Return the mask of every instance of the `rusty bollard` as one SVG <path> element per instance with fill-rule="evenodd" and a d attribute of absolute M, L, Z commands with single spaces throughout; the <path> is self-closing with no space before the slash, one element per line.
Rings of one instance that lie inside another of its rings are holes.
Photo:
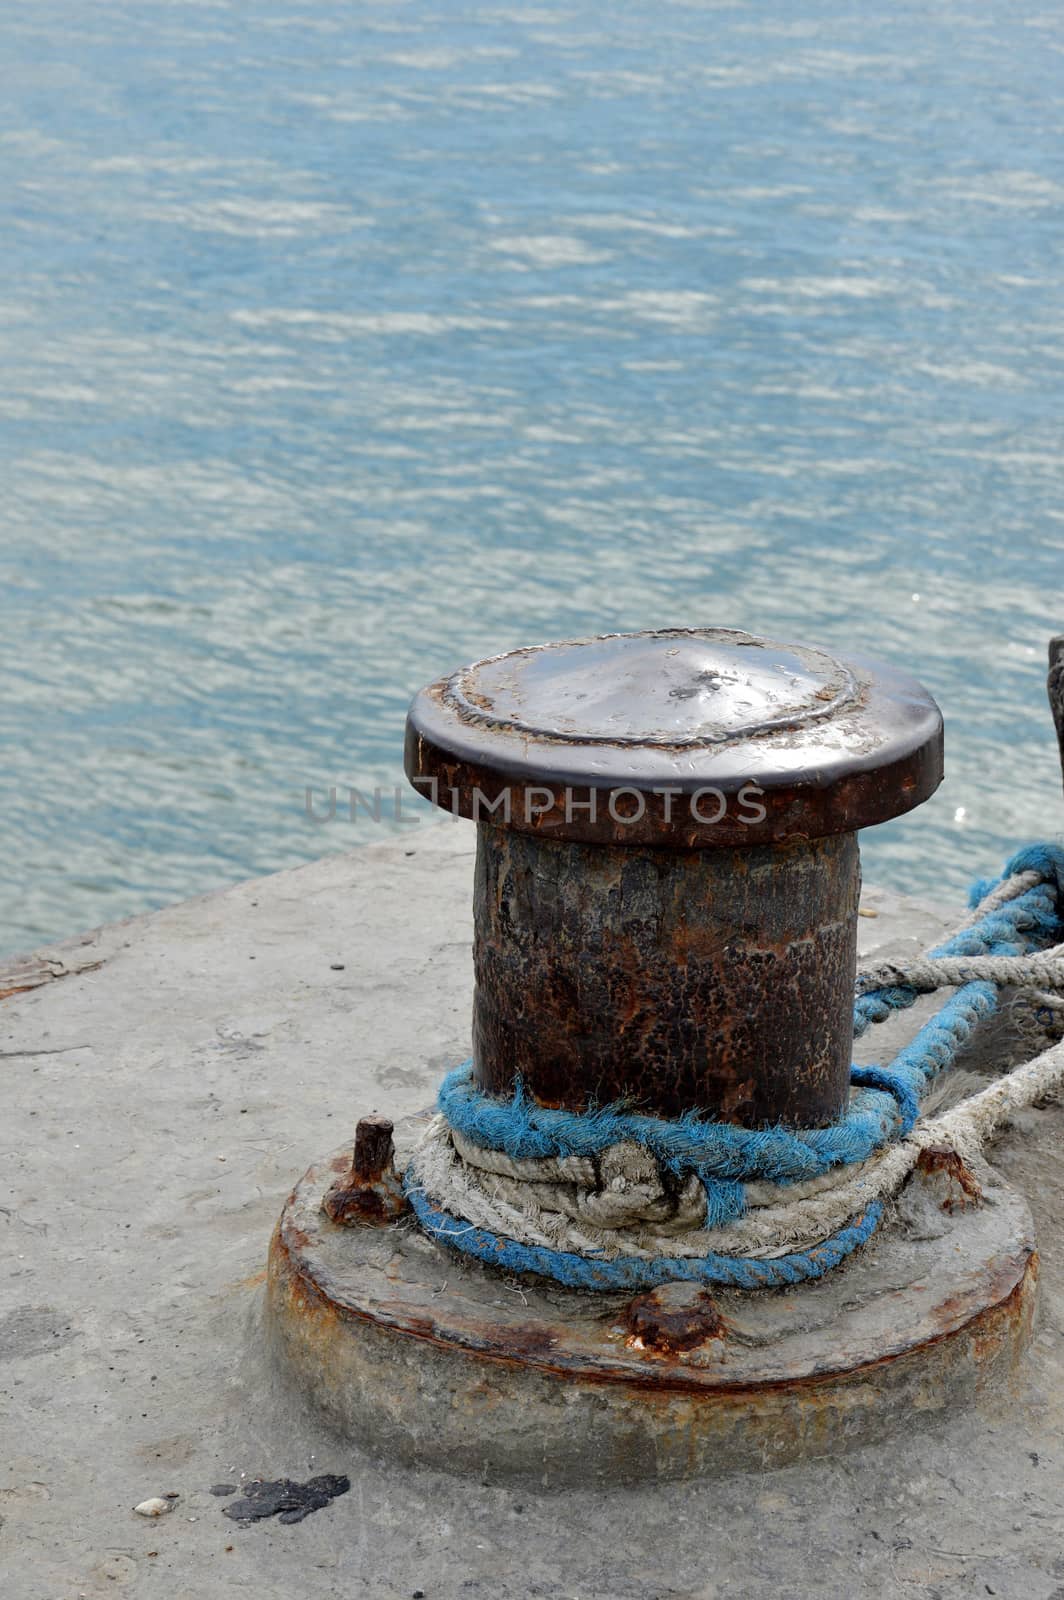
<path fill-rule="evenodd" d="M 407 723 L 406 770 L 412 784 L 440 806 L 476 821 L 473 1054 L 475 1078 L 486 1091 L 508 1094 L 518 1079 L 543 1103 L 579 1110 L 620 1099 L 670 1118 L 692 1108 L 744 1125 L 823 1125 L 838 1115 L 848 1095 L 860 872 L 856 830 L 909 810 L 933 793 L 942 775 L 942 720 L 936 704 L 915 680 L 893 669 L 727 629 L 697 628 L 615 635 L 523 649 L 473 664 L 428 686 L 414 698 Z"/>
<path fill-rule="evenodd" d="M 393 1220 L 404 1212 L 406 1205 L 399 1176 L 394 1165 L 393 1123 L 384 1116 L 367 1116 L 358 1121 L 350 1171 L 339 1178 L 324 1197 L 323 1209 L 332 1221 L 347 1226 L 363 1223 L 379 1224 Z"/>
<path fill-rule="evenodd" d="M 745 1126 L 826 1124 L 842 1111 L 849 1091 L 860 866 L 856 831 L 916 807 L 942 777 L 942 722 L 932 698 L 909 676 L 872 663 L 724 629 L 696 628 L 610 636 L 514 651 L 457 671 L 420 691 L 407 718 L 406 771 L 415 785 L 443 808 L 475 821 L 473 1074 L 484 1090 L 507 1097 L 518 1081 L 542 1103 L 579 1112 L 617 1100 L 670 1119 L 692 1110 Z M 1010 1374 L 1030 1338 L 1038 1262 L 1028 1207 L 990 1168 L 968 1168 L 947 1149 L 929 1151 L 897 1203 L 905 1221 L 812 1289 L 760 1294 L 669 1280 L 628 1300 L 562 1288 L 530 1271 L 514 1282 L 505 1239 L 479 1263 L 456 1259 L 447 1241 L 474 1226 L 459 1210 L 434 1239 L 425 1230 L 337 1225 L 387 1222 L 403 1210 L 388 1121 L 363 1118 L 353 1159 L 331 1155 L 311 1166 L 286 1202 L 270 1245 L 268 1335 L 279 1357 L 339 1431 L 399 1460 L 562 1485 L 673 1478 L 778 1465 L 908 1424 L 932 1393 L 954 1408 Z M 426 1124 L 407 1118 L 399 1141 L 414 1144 Z M 599 1189 L 614 1181 L 600 1162 Z"/>

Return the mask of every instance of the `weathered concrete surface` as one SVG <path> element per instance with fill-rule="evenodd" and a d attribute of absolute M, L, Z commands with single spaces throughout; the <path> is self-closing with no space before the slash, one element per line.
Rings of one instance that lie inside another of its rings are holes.
<path fill-rule="evenodd" d="M 442 1070 L 469 1051 L 472 828 L 449 824 L 115 926 L 49 954 L 103 963 L 0 1002 L 4 1178 L 0 1227 L 7 1249 L 0 1303 L 0 1591 L 6 1600 L 73 1600 L 119 1594 L 201 1600 L 246 1593 L 272 1600 L 349 1596 L 522 1600 L 707 1600 L 711 1597 L 941 1595 L 1064 1600 L 1064 1169 L 1064 1109 L 1031 1112 L 997 1147 L 995 1163 L 1032 1201 L 1043 1259 L 1042 1322 L 1023 1380 L 986 1412 L 908 1419 L 892 1443 L 773 1472 L 656 1488 L 547 1494 L 397 1468 L 334 1441 L 259 1356 L 258 1323 L 266 1245 L 284 1195 L 313 1158 L 337 1145 L 365 1110 L 406 1114 L 426 1103 Z M 214 1482 L 342 1470 L 352 1462 L 352 1492 L 297 1525 L 234 1526 L 208 1491 Z M 868 892 L 860 930 L 866 948 L 893 943 L 901 929 L 923 941 L 941 926 L 934 913 Z M 177 1510 L 156 1522 L 132 1515 L 137 1501 L 177 1490 Z M 885 1053 L 882 1035 L 865 1058 Z"/>

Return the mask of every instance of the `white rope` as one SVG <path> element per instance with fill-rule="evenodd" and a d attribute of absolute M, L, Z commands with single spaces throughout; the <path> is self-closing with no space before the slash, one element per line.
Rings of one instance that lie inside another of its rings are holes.
<path fill-rule="evenodd" d="M 913 1169 L 923 1149 L 944 1145 L 969 1162 L 1011 1115 L 1064 1086 L 1064 1045 L 1062 1041 L 940 1116 L 920 1122 L 906 1137 L 854 1171 L 843 1168 L 843 1179 L 817 1193 L 793 1194 L 786 1203 L 758 1207 L 725 1228 L 672 1233 L 650 1227 L 602 1228 L 552 1208 L 553 1195 L 535 1196 L 535 1185 L 516 1186 L 503 1193 L 495 1189 L 493 1177 L 466 1166 L 456 1152 L 444 1117 L 434 1117 L 411 1161 L 417 1181 L 438 1207 L 466 1219 L 468 1223 L 525 1243 L 604 1257 L 669 1255 L 698 1257 L 713 1252 L 767 1259 L 813 1245 L 845 1225 L 871 1201 L 895 1194 Z"/>
<path fill-rule="evenodd" d="M 857 986 L 858 994 L 885 987 L 900 986 L 931 993 L 943 987 L 955 987 L 976 981 L 988 981 L 1000 987 L 1026 987 L 1035 986 L 1049 990 L 1064 989 L 1064 945 L 1058 945 L 1049 950 L 1028 956 L 963 956 L 937 957 L 927 956 L 884 961 L 860 974 Z"/>
<path fill-rule="evenodd" d="M 955 932 L 961 932 L 973 926 L 985 917 L 1044 881 L 1037 871 L 1027 870 L 1008 877 L 970 910 L 958 924 Z"/>
<path fill-rule="evenodd" d="M 587 1157 L 574 1156 L 528 1159 L 514 1159 L 504 1152 L 486 1149 L 475 1144 L 455 1129 L 452 1134 L 456 1149 L 464 1161 L 482 1171 L 511 1179 L 538 1182 L 576 1183 L 592 1187 L 598 1182 L 594 1161 Z"/>

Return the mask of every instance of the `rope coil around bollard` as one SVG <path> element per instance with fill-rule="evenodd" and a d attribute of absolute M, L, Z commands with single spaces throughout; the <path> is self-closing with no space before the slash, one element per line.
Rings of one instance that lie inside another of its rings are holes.
<path fill-rule="evenodd" d="M 748 1129 L 705 1119 L 694 1109 L 673 1122 L 614 1106 L 577 1113 L 541 1106 L 518 1086 L 509 1100 L 487 1095 L 474 1085 L 469 1061 L 446 1076 L 439 1092 L 438 1111 L 410 1160 L 403 1185 L 420 1227 L 438 1241 L 509 1273 L 532 1273 L 581 1290 L 627 1291 L 679 1280 L 749 1289 L 793 1284 L 824 1275 L 871 1237 L 923 1150 L 942 1143 L 970 1160 L 1012 1113 L 1064 1084 L 1064 1042 L 1053 1046 L 938 1117 L 921 1117 L 921 1103 L 981 1022 L 999 1007 L 1002 990 L 1028 988 L 1057 1017 L 1064 985 L 1064 850 L 1045 843 L 1016 852 L 997 880 L 976 882 L 970 894 L 971 914 L 949 939 L 914 961 L 888 961 L 858 976 L 854 1015 L 855 1037 L 939 987 L 955 990 L 887 1067 L 853 1066 L 851 1103 L 838 1121 L 825 1127 Z"/>

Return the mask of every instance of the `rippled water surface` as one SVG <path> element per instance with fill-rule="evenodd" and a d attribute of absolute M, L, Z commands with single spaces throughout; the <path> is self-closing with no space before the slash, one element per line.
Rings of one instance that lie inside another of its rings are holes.
<path fill-rule="evenodd" d="M 317 825 L 303 815 L 306 785 L 400 782 L 402 719 L 412 689 L 458 662 L 524 642 L 657 624 L 716 622 L 877 653 L 919 672 L 947 713 L 949 780 L 924 809 L 865 836 L 866 875 L 950 896 L 1023 839 L 1059 830 L 1064 815 L 1042 684 L 1046 635 L 1064 629 L 1061 425 L 1064 15 L 1000 0 L 977 4 L 675 3 L 480 5 L 273 0 L 24 0 L 0 3 L 5 90 L 0 105 L 0 384 L 1 946 L 10 950 L 380 835 L 370 822 Z"/>

